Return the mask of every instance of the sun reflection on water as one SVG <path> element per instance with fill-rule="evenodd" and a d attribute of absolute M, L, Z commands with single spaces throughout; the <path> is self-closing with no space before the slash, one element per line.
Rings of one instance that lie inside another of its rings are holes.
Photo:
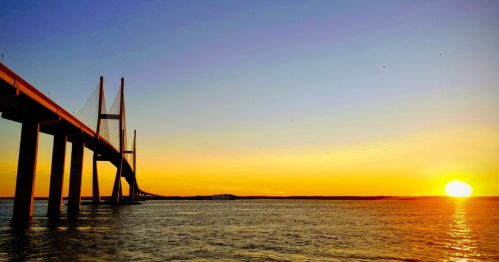
<path fill-rule="evenodd" d="M 473 259 L 469 259 L 470 256 L 474 257 L 477 255 L 475 251 L 476 245 L 475 240 L 473 240 L 473 235 L 467 219 L 467 212 L 464 201 L 459 201 L 455 203 L 455 211 L 449 224 L 448 229 L 449 227 L 448 236 L 449 234 L 448 242 L 446 245 L 448 260 L 446 261 L 476 261 Z"/>

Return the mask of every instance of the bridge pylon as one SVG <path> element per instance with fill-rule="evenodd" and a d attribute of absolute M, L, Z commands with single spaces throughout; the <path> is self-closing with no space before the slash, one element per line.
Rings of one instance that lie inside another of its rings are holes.
<path fill-rule="evenodd" d="M 111 198 L 111 202 L 116 203 L 122 200 L 122 191 L 121 180 L 123 165 L 124 147 L 125 131 L 123 127 L 124 114 L 125 110 L 124 93 L 124 78 L 121 78 L 120 97 L 119 125 L 119 131 L 120 129 L 119 138 L 119 151 L 120 163 L 118 167 L 115 179 L 112 196 Z"/>
<path fill-rule="evenodd" d="M 99 184 L 98 177 L 98 170 L 97 163 L 98 153 L 94 152 L 93 158 L 92 191 L 92 201 L 95 203 L 99 203 L 101 199 L 100 198 Z M 99 140 L 101 128 L 101 122 L 103 110 L 104 102 L 103 104 L 104 92 L 104 80 L 102 76 L 100 77 L 99 92 L 98 113 L 96 131 L 96 140 Z"/>

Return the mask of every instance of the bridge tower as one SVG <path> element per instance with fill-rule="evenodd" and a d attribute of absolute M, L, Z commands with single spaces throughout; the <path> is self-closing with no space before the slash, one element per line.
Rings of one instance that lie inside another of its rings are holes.
<path fill-rule="evenodd" d="M 94 151 L 93 158 L 92 187 L 92 200 L 95 204 L 100 202 L 100 196 L 98 178 L 98 172 L 97 165 L 98 157 L 98 153 Z M 101 75 L 100 79 L 99 92 L 98 113 L 96 131 L 96 140 L 99 140 L 101 128 L 101 122 L 103 110 L 104 103 L 103 102 L 104 95 L 103 84 L 103 78 Z"/>
<path fill-rule="evenodd" d="M 122 189 L 121 180 L 123 164 L 124 148 L 125 131 L 123 127 L 123 119 L 125 111 L 124 94 L 124 78 L 121 78 L 120 97 L 119 125 L 119 131 L 120 129 L 119 138 L 119 152 L 120 164 L 118 165 L 111 200 L 111 202 L 116 203 L 122 200 Z"/>

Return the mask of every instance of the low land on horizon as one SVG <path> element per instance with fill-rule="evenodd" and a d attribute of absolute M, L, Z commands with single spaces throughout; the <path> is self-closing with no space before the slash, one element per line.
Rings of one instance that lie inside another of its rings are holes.
<path fill-rule="evenodd" d="M 255 200 L 264 199 L 287 200 L 438 200 L 461 199 L 478 200 L 499 201 L 499 196 L 472 196 L 463 198 L 459 198 L 447 196 L 241 196 L 229 195 L 239 200 Z M 199 195 L 200 196 L 168 196 L 148 198 L 148 200 L 206 200 L 211 199 L 212 195 L 203 196 Z M 0 197 L 0 200 L 13 200 L 15 197 Z M 82 201 L 92 200 L 92 196 L 82 197 Z M 35 197 L 35 200 L 48 200 L 48 197 Z M 111 197 L 109 196 L 103 196 L 100 200 L 105 201 Z M 63 200 L 67 200 L 66 196 Z"/>

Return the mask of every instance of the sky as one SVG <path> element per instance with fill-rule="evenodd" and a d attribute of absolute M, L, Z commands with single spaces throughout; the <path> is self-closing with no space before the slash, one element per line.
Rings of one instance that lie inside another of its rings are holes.
<path fill-rule="evenodd" d="M 137 130 L 137 178 L 141 189 L 163 195 L 180 196 L 217 194 L 295 196 L 301 195 L 360 196 L 394 195 L 399 196 L 444 195 L 444 184 L 455 179 L 466 181 L 474 188 L 473 196 L 499 195 L 499 35 L 499 1 L 222 1 L 0 1 L 0 48 L 4 64 L 69 112 L 78 112 L 103 76 L 108 108 L 120 84 L 120 77 L 125 77 L 125 95 L 128 130 Z M 0 196 L 14 196 L 19 149 L 21 124 L 0 118 Z M 53 137 L 41 133 L 36 175 L 35 196 L 48 196 Z M 110 195 L 116 170 L 111 164 L 99 162 L 99 179 L 101 195 Z M 92 152 L 86 148 L 82 195 L 91 196 Z M 71 144 L 68 142 L 64 191 L 67 196 Z"/>

